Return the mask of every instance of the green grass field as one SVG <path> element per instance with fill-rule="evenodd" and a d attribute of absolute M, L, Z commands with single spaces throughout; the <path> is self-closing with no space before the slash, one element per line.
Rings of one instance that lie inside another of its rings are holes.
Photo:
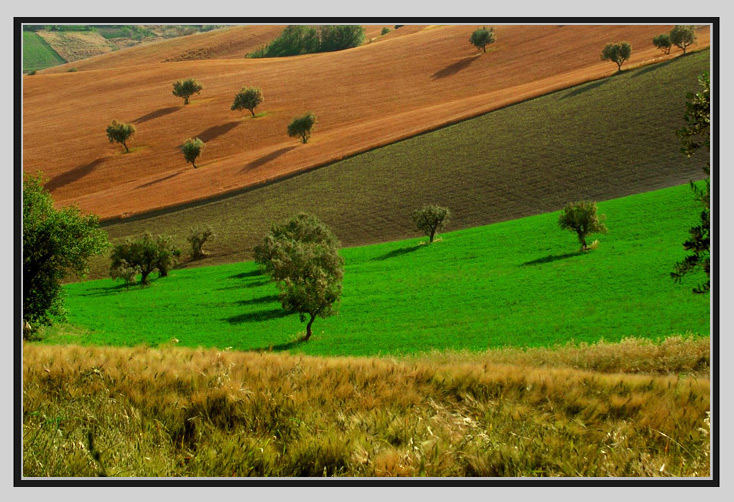
<path fill-rule="evenodd" d="M 67 62 L 56 53 L 39 35 L 34 32 L 28 31 L 23 31 L 23 71 L 29 71 L 38 70 L 62 64 Z"/>
<path fill-rule="evenodd" d="M 229 262 L 247 257 L 251 248 L 264 237 L 272 219 L 282 219 L 300 211 L 313 212 L 332 227 L 345 245 L 362 245 L 414 236 L 409 213 L 416 207 L 431 202 L 451 207 L 454 215 L 450 229 L 467 228 L 560 209 L 568 200 L 586 198 L 604 200 L 681 184 L 702 176 L 703 155 L 689 159 L 680 154 L 676 129 L 682 127 L 686 93 L 697 89 L 697 75 L 710 68 L 708 49 L 671 61 L 626 72 L 613 77 L 566 89 L 356 156 L 287 180 L 224 199 L 135 221 L 127 221 L 106 226 L 112 240 L 149 231 L 173 235 L 182 247 L 190 227 L 200 223 L 210 223 L 219 237 L 212 243 L 213 256 L 207 264 Z M 100 260 L 95 269 L 101 274 L 107 270 L 106 260 Z"/>
<path fill-rule="evenodd" d="M 304 331 L 296 315 L 284 315 L 277 300 L 277 288 L 250 262 L 172 271 L 168 278 L 154 281 L 150 287 L 126 289 L 108 279 L 66 285 L 67 305 L 71 327 L 49 332 L 46 342 L 119 345 L 166 344 L 176 337 L 181 345 L 284 350 L 323 355 L 408 354 L 436 349 L 479 350 L 502 346 L 550 346 L 570 342 L 617 341 L 630 336 L 654 339 L 684 333 L 709 334 L 709 296 L 693 295 L 691 288 L 701 277 L 689 277 L 683 285 L 674 284 L 669 275 L 675 261 L 683 256 L 681 244 L 698 213 L 689 188 L 685 185 L 599 203 L 600 213 L 606 214 L 609 234 L 599 236 L 600 248 L 580 255 L 575 234 L 558 229 L 556 212 L 443 234 L 440 241 L 429 246 L 416 239 L 343 249 L 345 264 L 344 295 L 338 316 L 315 321 L 313 338 L 305 344 L 290 343 Z"/>

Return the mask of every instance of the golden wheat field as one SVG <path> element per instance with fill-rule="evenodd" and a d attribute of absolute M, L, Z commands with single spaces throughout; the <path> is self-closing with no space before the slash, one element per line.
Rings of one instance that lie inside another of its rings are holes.
<path fill-rule="evenodd" d="M 434 354 L 399 360 L 383 358 L 324 358 L 169 347 L 160 349 L 25 345 L 23 353 L 23 475 L 28 476 L 625 476 L 709 476 L 709 338 L 672 337 L 658 345 L 639 340 L 552 349 L 509 349 L 477 354 Z"/>

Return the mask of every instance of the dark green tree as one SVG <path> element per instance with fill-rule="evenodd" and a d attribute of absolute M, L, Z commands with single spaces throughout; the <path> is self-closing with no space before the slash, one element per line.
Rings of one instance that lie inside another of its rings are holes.
<path fill-rule="evenodd" d="M 670 32 L 669 37 L 672 44 L 682 49 L 684 56 L 686 53 L 687 47 L 695 43 L 696 37 L 694 26 L 684 26 L 676 25 Z"/>
<path fill-rule="evenodd" d="M 422 231 L 425 235 L 429 236 L 429 244 L 433 242 L 436 234 L 438 230 L 446 225 L 450 217 L 450 213 L 449 209 L 435 205 L 427 205 L 413 211 L 411 216 L 418 230 Z"/>
<path fill-rule="evenodd" d="M 196 80 L 191 78 L 183 80 L 178 80 L 173 83 L 173 95 L 184 99 L 184 105 L 189 104 L 189 99 L 192 95 L 200 93 L 203 88 L 201 84 Z"/>
<path fill-rule="evenodd" d="M 84 277 L 88 270 L 88 261 L 91 256 L 101 253 L 109 245 L 106 232 L 100 229 L 98 217 L 91 215 L 83 215 L 76 206 L 55 210 L 52 197 L 43 187 L 41 178 L 28 176 L 23 183 L 23 319 L 32 325 L 41 324 L 50 324 L 55 317 L 62 318 L 64 313 L 61 282 L 70 271 Z"/>
<path fill-rule="evenodd" d="M 669 54 L 671 49 L 672 45 L 669 34 L 661 34 L 653 38 L 653 42 L 654 46 L 662 51 L 666 54 Z"/>
<path fill-rule="evenodd" d="M 689 229 L 689 238 L 683 244 L 684 249 L 691 252 L 681 261 L 677 263 L 671 275 L 676 282 L 680 282 L 685 274 L 701 268 L 705 273 L 708 279 L 692 290 L 696 293 L 704 293 L 710 290 L 710 160 L 703 167 L 706 177 L 700 186 L 692 181 L 690 183 L 695 198 L 702 206 L 699 223 Z M 710 147 L 710 80 L 707 72 L 697 78 L 701 87 L 700 92 L 687 94 L 686 111 L 685 116 L 686 126 L 677 131 L 681 144 L 681 152 L 689 158 L 703 148 L 707 155 Z"/>
<path fill-rule="evenodd" d="M 111 256 L 110 276 L 114 278 L 120 277 L 124 279 L 130 268 L 137 270 L 141 275 L 140 286 L 149 284 L 149 275 L 157 269 L 160 277 L 166 277 L 180 253 L 171 243 L 171 238 L 166 236 L 153 237 L 150 232 L 146 232 L 140 239 L 129 239 L 114 246 Z"/>
<path fill-rule="evenodd" d="M 330 229 L 315 216 L 301 213 L 291 219 L 279 224 L 274 224 L 262 244 L 255 248 L 255 260 L 261 267 L 277 284 L 280 291 L 279 297 L 283 308 L 286 312 L 298 313 L 301 321 L 307 321 L 305 340 L 312 336 L 312 325 L 316 317 L 325 318 L 335 313 L 335 305 L 341 296 L 343 273 L 343 259 L 338 253 L 340 244 Z"/>
<path fill-rule="evenodd" d="M 607 229 L 603 221 L 605 215 L 597 216 L 597 207 L 596 202 L 588 201 L 579 201 L 581 202 L 568 203 L 562 211 L 559 217 L 559 226 L 563 229 L 567 229 L 576 232 L 578 239 L 581 244 L 581 251 L 586 251 L 589 249 L 586 241 L 588 235 L 596 233 L 606 233 Z"/>
<path fill-rule="evenodd" d="M 307 112 L 306 114 L 300 117 L 296 117 L 288 126 L 288 135 L 291 137 L 300 137 L 303 144 L 307 143 L 311 135 L 312 126 L 316 123 L 316 116 L 311 112 Z"/>
<path fill-rule="evenodd" d="M 236 110 L 240 111 L 245 109 L 251 112 L 252 117 L 255 117 L 254 109 L 261 103 L 263 102 L 264 98 L 261 89 L 254 87 L 243 87 L 235 96 L 231 110 L 235 111 Z"/>
<path fill-rule="evenodd" d="M 197 159 L 200 155 L 205 145 L 203 141 L 198 138 L 189 138 L 184 141 L 182 147 L 182 151 L 185 158 L 187 162 L 192 164 L 192 166 L 196 169 L 197 167 L 195 163 Z"/>
<path fill-rule="evenodd" d="M 126 124 L 113 120 L 111 124 L 106 128 L 107 137 L 110 143 L 118 142 L 124 146 L 126 152 L 130 152 L 126 143 L 130 137 L 134 135 L 136 131 L 135 127 L 131 124 Z"/>
<path fill-rule="evenodd" d="M 191 259 L 199 259 L 205 256 L 203 249 L 205 243 L 214 236 L 213 229 L 208 225 L 196 227 L 190 229 L 190 233 L 187 239 L 191 247 Z"/>
<path fill-rule="evenodd" d="M 486 29 L 486 27 L 474 31 L 470 37 L 470 43 L 478 49 L 486 53 L 486 46 L 495 42 L 496 40 L 495 35 L 494 28 Z"/>
<path fill-rule="evenodd" d="M 612 61 L 617 64 L 618 68 L 620 72 L 622 64 L 630 58 L 631 52 L 631 45 L 627 42 L 609 43 L 605 46 L 601 54 L 601 59 Z"/>

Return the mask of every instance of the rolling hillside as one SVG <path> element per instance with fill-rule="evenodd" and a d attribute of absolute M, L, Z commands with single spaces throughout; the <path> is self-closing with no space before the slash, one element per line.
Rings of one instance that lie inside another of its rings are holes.
<path fill-rule="evenodd" d="M 49 343 L 73 343 L 110 345 L 167 344 L 176 339 L 181 345 L 256 350 L 288 350 L 317 355 L 361 355 L 417 353 L 432 350 L 481 350 L 506 346 L 550 346 L 572 342 L 618 341 L 629 336 L 658 340 L 674 334 L 709 334 L 709 296 L 690 293 L 703 274 L 686 277 L 684 284 L 674 284 L 669 275 L 674 263 L 684 255 L 681 243 L 696 216 L 697 205 L 686 185 L 599 203 L 600 213 L 606 214 L 609 234 L 600 236 L 600 248 L 588 253 L 579 253 L 575 234 L 558 229 L 556 212 L 443 234 L 440 242 L 423 246 L 418 239 L 345 249 L 344 296 L 337 316 L 315 321 L 313 338 L 304 344 L 294 343 L 304 329 L 296 315 L 285 315 L 278 301 L 276 288 L 250 262 L 172 271 L 169 277 L 154 281 L 149 288 L 125 287 L 108 279 L 66 285 L 66 305 L 73 330 L 65 328 L 45 339 Z"/>
<path fill-rule="evenodd" d="M 603 200 L 674 185 L 701 177 L 704 159 L 699 156 L 688 159 L 681 155 L 675 130 L 682 126 L 686 92 L 697 88 L 696 76 L 708 68 L 708 50 L 685 57 L 560 91 L 346 159 L 296 177 L 219 200 L 139 219 L 110 223 L 106 228 L 113 241 L 147 231 L 172 235 L 181 247 L 187 246 L 185 239 L 191 226 L 204 223 L 211 224 L 217 236 L 210 245 L 211 256 L 196 265 L 229 262 L 249 257 L 251 248 L 261 240 L 274 220 L 284 219 L 300 211 L 313 212 L 330 225 L 344 244 L 350 246 L 401 239 L 415 234 L 409 213 L 420 204 L 437 203 L 450 207 L 453 213 L 449 229 L 459 229 L 557 210 L 569 201 L 584 198 Z M 107 273 L 107 259 L 100 259 L 94 266 L 96 276 Z"/>
<path fill-rule="evenodd" d="M 44 171 L 58 205 L 74 203 L 103 217 L 128 216 L 148 210 L 200 200 L 293 173 L 525 99 L 614 73 L 616 66 L 599 60 L 599 51 L 605 42 L 623 39 L 631 42 L 634 49 L 629 66 L 665 59 L 649 41 L 668 26 L 497 26 L 498 41 L 486 55 L 478 55 L 466 40 L 473 27 L 443 26 L 427 28 L 346 51 L 266 60 L 211 60 L 153 63 L 136 66 L 83 71 L 34 76 L 24 81 L 24 168 L 26 172 Z M 266 114 L 255 120 L 229 110 L 234 92 L 245 84 L 262 86 L 266 100 L 257 110 Z M 114 118 L 135 123 L 138 129 L 132 154 L 122 155 L 119 146 L 107 143 L 103 129 Z M 311 144 L 301 145 L 284 134 L 290 118 L 307 110 L 313 110 L 320 118 Z M 171 81 L 190 76 L 198 78 L 206 89 L 185 108 L 170 92 Z M 188 169 L 177 146 L 189 136 L 197 136 L 208 142 L 199 170 Z M 708 45 L 708 30 L 699 30 L 698 48 Z"/>

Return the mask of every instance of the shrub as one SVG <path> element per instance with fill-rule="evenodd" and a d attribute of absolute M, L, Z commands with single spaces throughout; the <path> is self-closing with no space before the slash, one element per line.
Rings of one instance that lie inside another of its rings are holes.
<path fill-rule="evenodd" d="M 180 253 L 171 243 L 171 238 L 166 236 L 159 236 L 155 238 L 147 231 L 140 239 L 134 240 L 128 239 L 124 242 L 114 246 L 111 256 L 110 276 L 114 278 L 124 278 L 129 277 L 130 271 L 126 269 L 132 268 L 141 274 L 140 284 L 145 285 L 149 284 L 148 277 L 153 271 L 158 270 L 160 277 L 165 277 L 173 266 Z"/>
<path fill-rule="evenodd" d="M 25 321 L 34 324 L 51 324 L 53 317 L 63 317 L 63 303 L 61 282 L 70 270 L 83 277 L 88 270 L 88 261 L 91 256 L 101 253 L 108 245 L 106 231 L 99 229 L 99 219 L 93 215 L 82 215 L 77 207 L 68 207 L 58 210 L 54 209 L 52 196 L 44 189 L 40 176 L 24 178 L 23 187 L 23 316 Z"/>
<path fill-rule="evenodd" d="M 198 138 L 193 139 L 189 138 L 184 141 L 182 147 L 182 151 L 185 158 L 187 162 L 192 164 L 192 166 L 196 169 L 197 167 L 195 163 L 197 159 L 200 155 L 205 145 L 203 141 Z"/>
<path fill-rule="evenodd" d="M 124 146 L 126 152 L 130 152 L 126 143 L 128 139 L 134 135 L 136 131 L 134 125 L 122 123 L 115 120 L 113 120 L 111 124 L 106 128 L 107 137 L 110 143 L 118 142 Z"/>
<path fill-rule="evenodd" d="M 173 89 L 172 93 L 173 95 L 184 99 L 184 105 L 188 105 L 190 96 L 201 93 L 200 92 L 203 88 L 201 84 L 194 79 L 190 78 L 183 80 L 178 80 L 173 83 Z"/>
<path fill-rule="evenodd" d="M 668 34 L 661 34 L 653 38 L 653 42 L 654 46 L 662 51 L 666 54 L 669 54 L 672 46 L 672 43 Z"/>
<path fill-rule="evenodd" d="M 619 42 L 617 43 L 610 43 L 605 46 L 601 54 L 601 59 L 613 61 L 618 67 L 618 71 L 621 71 L 621 67 L 624 62 L 629 59 L 631 52 L 631 45 L 627 42 Z"/>
<path fill-rule="evenodd" d="M 686 53 L 687 47 L 695 43 L 696 38 L 694 26 L 684 26 L 676 25 L 670 32 L 669 37 L 672 44 L 682 49 L 684 56 Z"/>
<path fill-rule="evenodd" d="M 29 76 L 36 75 L 37 71 L 35 70 L 31 70 L 28 74 Z"/>
<path fill-rule="evenodd" d="M 484 26 L 482 29 L 479 29 L 473 32 L 470 38 L 470 43 L 478 49 L 483 50 L 486 54 L 486 46 L 495 42 L 496 40 L 494 31 L 494 27 L 487 30 Z"/>
<path fill-rule="evenodd" d="M 265 238 L 262 244 L 255 248 L 255 260 L 261 267 L 277 284 L 280 291 L 280 299 L 283 309 L 289 312 L 299 313 L 301 322 L 308 320 L 304 341 L 308 340 L 312 335 L 311 326 L 317 316 L 324 318 L 334 314 L 334 306 L 341 296 L 343 272 L 343 259 L 338 252 L 340 244 L 330 229 L 313 215 L 301 213 L 284 223 L 272 225 L 270 232 Z"/>
<path fill-rule="evenodd" d="M 391 30 L 387 27 L 383 27 L 381 31 L 381 35 L 385 35 L 389 33 Z"/>
<path fill-rule="evenodd" d="M 73 67 L 69 69 L 68 68 L 67 72 L 76 72 L 79 70 L 75 67 Z"/>
<path fill-rule="evenodd" d="M 360 26 L 339 25 L 335 26 L 321 26 L 317 28 L 312 26 L 294 25 L 286 27 L 278 37 L 267 45 L 247 55 L 252 58 L 271 57 L 282 57 L 321 52 L 336 51 L 359 46 L 364 40 L 364 29 Z"/>
<path fill-rule="evenodd" d="M 300 137 L 303 144 L 307 143 L 310 137 L 312 128 L 317 120 L 315 115 L 311 112 L 307 112 L 306 114 L 300 117 L 296 117 L 288 126 L 288 135 L 291 137 Z"/>
<path fill-rule="evenodd" d="M 418 230 L 422 231 L 425 235 L 429 236 L 429 243 L 433 242 L 438 229 L 442 228 L 448 223 L 450 215 L 449 209 L 435 205 L 426 205 L 419 209 L 414 210 L 412 214 L 412 218 Z"/>
<path fill-rule="evenodd" d="M 204 257 L 203 246 L 210 238 L 214 237 L 213 229 L 207 225 L 202 227 L 197 227 L 191 228 L 189 237 L 187 239 L 191 246 L 191 259 L 198 259 Z"/>
<path fill-rule="evenodd" d="M 564 229 L 575 231 L 582 246 L 580 251 L 586 251 L 590 248 L 587 245 L 586 238 L 589 234 L 598 233 L 606 233 L 607 229 L 603 222 L 604 215 L 598 216 L 596 202 L 586 201 L 579 201 L 581 202 L 568 203 L 562 211 L 559 217 L 559 226 Z"/>
<path fill-rule="evenodd" d="M 128 263 L 125 259 L 118 259 L 110 269 L 110 277 L 113 279 L 123 279 L 126 287 L 130 285 L 134 284 L 137 274 L 141 272 L 139 267 Z"/>
<path fill-rule="evenodd" d="M 231 107 L 231 110 L 239 110 L 248 109 L 251 113 L 252 117 L 255 117 L 254 109 L 264 100 L 262 90 L 256 87 L 243 87 L 235 96 L 234 101 Z"/>

